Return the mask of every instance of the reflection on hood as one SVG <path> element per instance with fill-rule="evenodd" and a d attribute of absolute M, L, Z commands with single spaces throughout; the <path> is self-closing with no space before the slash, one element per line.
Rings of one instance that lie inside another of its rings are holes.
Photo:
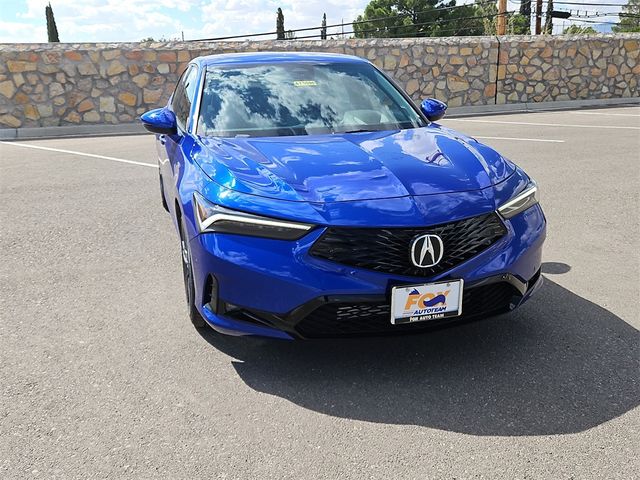
<path fill-rule="evenodd" d="M 473 140 L 433 124 L 425 128 L 368 133 L 260 138 L 248 138 L 202 139 L 206 150 L 196 158 L 206 174 L 222 185 L 240 192 L 286 200 L 320 203 L 352 201 L 473 191 L 490 187 L 507 178 L 514 170 L 514 166 L 492 149 Z"/>

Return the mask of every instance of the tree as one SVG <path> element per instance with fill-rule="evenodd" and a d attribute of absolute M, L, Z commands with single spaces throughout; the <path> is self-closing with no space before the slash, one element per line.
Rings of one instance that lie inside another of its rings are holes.
<path fill-rule="evenodd" d="M 574 24 L 565 29 L 564 28 L 563 34 L 594 34 L 598 33 L 595 29 L 589 26 L 584 26 L 576 25 Z"/>
<path fill-rule="evenodd" d="M 394 37 L 480 35 L 485 31 L 482 19 L 478 19 L 478 7 L 472 4 L 462 5 L 453 9 L 443 8 L 456 6 L 456 0 L 371 0 L 363 14 L 358 16 L 353 25 L 355 36 L 359 38 L 376 37 Z"/>
<path fill-rule="evenodd" d="M 629 0 L 626 6 L 622 7 L 622 12 L 619 14 L 620 20 L 619 24 L 612 27 L 612 30 L 617 33 L 624 32 L 640 32 L 640 0 Z"/>
<path fill-rule="evenodd" d="M 519 12 L 522 15 L 530 17 L 531 15 L 531 0 L 521 0 Z"/>
<path fill-rule="evenodd" d="M 547 5 L 546 17 L 545 22 L 542 33 L 551 35 L 553 32 L 553 18 L 552 13 L 554 9 L 553 4 L 553 0 L 548 0 Z"/>
<path fill-rule="evenodd" d="M 57 28 L 52 8 L 50 3 L 45 7 L 45 11 L 47 26 L 48 42 L 60 42 Z"/>
<path fill-rule="evenodd" d="M 515 21 L 516 27 L 514 27 L 518 30 L 518 34 L 525 35 L 529 35 L 531 32 L 531 0 L 520 0 L 520 14 L 514 15 L 512 20 Z M 524 24 L 527 26 L 523 29 Z"/>
<path fill-rule="evenodd" d="M 323 14 L 323 15 L 321 27 L 321 31 L 320 36 L 322 40 L 326 40 L 327 38 L 327 29 L 326 24 L 327 26 L 326 17 L 326 13 Z"/>
<path fill-rule="evenodd" d="M 285 38 L 284 20 L 284 16 L 281 8 L 277 8 L 277 16 L 276 29 L 277 39 L 280 40 L 284 40 Z"/>
<path fill-rule="evenodd" d="M 507 21 L 507 30 L 509 34 L 520 35 L 530 34 L 530 17 L 520 14 L 514 14 L 508 16 Z"/>
<path fill-rule="evenodd" d="M 154 37 L 145 37 L 140 40 L 141 43 L 158 42 L 173 42 L 178 41 L 181 39 L 177 37 L 166 37 L 163 35 L 156 40 Z"/>
<path fill-rule="evenodd" d="M 497 35 L 497 16 L 498 10 L 495 2 L 491 2 L 487 3 L 483 0 L 476 0 L 476 16 L 485 17 L 482 18 L 483 30 L 483 35 Z"/>

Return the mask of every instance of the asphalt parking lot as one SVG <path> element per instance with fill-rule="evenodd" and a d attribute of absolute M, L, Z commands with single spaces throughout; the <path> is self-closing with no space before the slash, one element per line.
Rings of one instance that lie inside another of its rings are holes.
<path fill-rule="evenodd" d="M 290 342 L 200 334 L 189 323 L 185 306 L 177 236 L 159 200 L 155 152 L 152 136 L 57 139 L 0 143 L 0 478 L 17 478 L 485 478 L 637 478 L 640 426 L 639 349 L 640 247 L 640 106 L 446 119 L 441 123 L 482 139 L 525 168 L 539 183 L 549 224 L 543 270 L 547 282 L 538 295 L 518 311 L 492 319 L 420 335 L 383 338 Z"/>

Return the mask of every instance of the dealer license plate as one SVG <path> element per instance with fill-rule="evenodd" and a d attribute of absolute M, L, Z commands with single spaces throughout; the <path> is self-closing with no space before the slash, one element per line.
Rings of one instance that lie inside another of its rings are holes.
<path fill-rule="evenodd" d="M 459 280 L 398 287 L 392 288 L 391 313 L 391 323 L 396 325 L 423 321 L 442 319 L 462 315 L 463 279 Z"/>

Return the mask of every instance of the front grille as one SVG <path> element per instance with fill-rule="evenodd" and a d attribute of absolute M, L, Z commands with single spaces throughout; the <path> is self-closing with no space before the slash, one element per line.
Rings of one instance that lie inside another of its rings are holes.
<path fill-rule="evenodd" d="M 387 273 L 408 276 L 433 276 L 448 270 L 475 256 L 489 247 L 506 233 L 506 229 L 496 212 L 454 222 L 422 228 L 359 228 L 329 227 L 310 249 L 311 255 L 346 265 Z M 436 266 L 424 268 L 416 267 L 412 262 L 410 256 L 411 242 L 417 235 L 436 234 L 443 240 L 444 255 Z"/>
<path fill-rule="evenodd" d="M 356 335 L 366 335 L 397 332 L 403 332 L 427 328 L 439 324 L 459 320 L 464 320 L 506 312 L 510 309 L 510 302 L 514 295 L 518 295 L 517 290 L 508 283 L 503 282 L 465 289 L 463 295 L 463 316 L 452 319 L 445 319 L 441 321 L 429 321 L 398 325 L 391 325 L 390 320 L 390 303 L 362 303 L 358 304 L 338 303 L 328 303 L 315 310 L 298 323 L 295 328 L 300 335 L 307 338 L 314 338 Z"/>

